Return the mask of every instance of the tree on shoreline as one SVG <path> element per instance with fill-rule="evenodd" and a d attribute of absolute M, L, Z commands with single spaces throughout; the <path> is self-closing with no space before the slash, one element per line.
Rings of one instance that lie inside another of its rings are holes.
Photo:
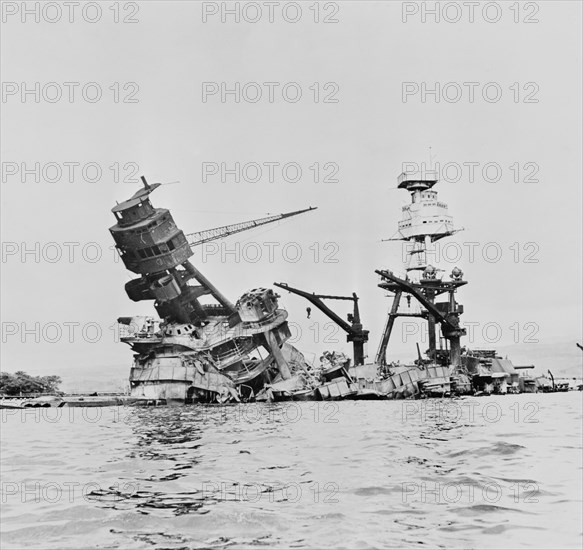
<path fill-rule="evenodd" d="M 29 393 L 59 393 L 59 386 L 62 381 L 60 377 L 55 375 L 43 376 L 33 376 L 28 374 L 23 371 L 18 371 L 14 373 L 0 372 L 0 394 L 10 395 L 11 396 Z"/>

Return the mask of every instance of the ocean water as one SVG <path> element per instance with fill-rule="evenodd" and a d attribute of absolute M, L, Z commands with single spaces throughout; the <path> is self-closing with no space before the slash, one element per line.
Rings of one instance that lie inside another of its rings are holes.
<path fill-rule="evenodd" d="M 169 408 L 132 408 L 1 410 L 1 549 L 19 548 L 167 548 L 582 548 L 582 392 L 562 394 L 530 394 L 444 400 L 258 404 Z"/>

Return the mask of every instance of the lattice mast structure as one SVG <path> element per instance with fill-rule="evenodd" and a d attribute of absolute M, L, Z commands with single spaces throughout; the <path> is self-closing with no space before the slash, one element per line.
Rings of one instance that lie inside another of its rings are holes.
<path fill-rule="evenodd" d="M 459 326 L 459 317 L 463 312 L 463 306 L 455 301 L 456 289 L 468 283 L 462 279 L 464 273 L 456 266 L 446 280 L 444 272 L 429 262 L 430 255 L 435 254 L 435 242 L 456 233 L 452 217 L 448 213 L 447 204 L 438 200 L 437 192 L 433 189 L 438 181 L 437 171 L 403 172 L 398 179 L 398 188 L 406 190 L 410 193 L 411 203 L 402 207 L 402 218 L 398 223 L 397 233 L 390 240 L 403 242 L 407 255 L 405 262 L 405 279 L 400 278 L 387 270 L 376 270 L 382 281 L 378 286 L 393 293 L 393 301 L 389 311 L 376 358 L 376 362 L 381 365 L 386 365 L 386 351 L 396 317 L 420 317 L 427 320 L 429 345 L 427 355 L 432 362 L 445 362 L 454 368 L 461 364 L 460 337 L 465 334 L 465 330 Z M 400 311 L 401 300 L 404 294 L 409 304 L 412 296 L 421 306 L 421 311 L 417 313 Z M 443 337 L 449 342 L 449 350 L 437 350 L 436 341 L 436 323 L 441 325 Z M 448 300 L 435 302 L 440 295 L 446 295 Z"/>

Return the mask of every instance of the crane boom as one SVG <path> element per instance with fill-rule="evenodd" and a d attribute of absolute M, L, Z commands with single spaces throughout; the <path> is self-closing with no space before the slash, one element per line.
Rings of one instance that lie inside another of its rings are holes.
<path fill-rule="evenodd" d="M 454 317 L 443 313 L 418 290 L 415 285 L 409 281 L 401 279 L 392 274 L 392 272 L 385 270 L 376 270 L 374 271 L 384 279 L 394 283 L 402 290 L 414 296 L 427 311 L 436 318 L 436 320 L 444 326 L 447 330 L 454 331 L 459 330 L 459 321 Z"/>
<path fill-rule="evenodd" d="M 345 321 L 332 310 L 325 305 L 321 300 L 323 298 L 358 300 L 353 297 L 337 297 L 325 296 L 307 292 L 292 287 L 285 283 L 274 283 L 274 286 L 281 288 L 289 292 L 303 297 L 309 301 L 326 315 L 330 318 L 348 334 L 352 333 L 352 328 L 350 324 Z"/>
<path fill-rule="evenodd" d="M 345 296 L 338 296 L 322 295 L 311 293 L 292 287 L 285 283 L 274 283 L 274 286 L 284 289 L 291 293 L 301 296 L 309 301 L 327 316 L 342 329 L 347 333 L 347 341 L 353 343 L 354 365 L 360 365 L 364 364 L 364 345 L 368 340 L 369 331 L 364 329 L 361 323 L 358 302 L 358 296 L 354 292 L 351 297 Z M 322 299 L 347 300 L 353 301 L 354 306 L 353 313 L 348 323 L 327 306 L 323 303 Z"/>
<path fill-rule="evenodd" d="M 245 231 L 264 225 L 302 214 L 317 209 L 317 207 L 309 207 L 309 208 L 292 212 L 279 214 L 235 224 L 228 225 L 192 233 L 186 235 L 190 246 L 197 246 L 208 242 L 226 237 L 233 234 Z"/>

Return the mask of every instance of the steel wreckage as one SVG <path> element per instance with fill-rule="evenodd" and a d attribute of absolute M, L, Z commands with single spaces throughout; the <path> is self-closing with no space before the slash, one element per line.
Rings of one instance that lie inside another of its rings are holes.
<path fill-rule="evenodd" d="M 278 295 L 272 289 L 258 288 L 248 291 L 234 304 L 211 283 L 190 261 L 194 246 L 315 210 L 310 208 L 185 235 L 176 225 L 169 210 L 152 206 L 149 195 L 162 184 L 150 184 L 142 177 L 143 187 L 130 198 L 111 209 L 118 222 L 109 229 L 125 267 L 138 276 L 124 285 L 127 294 L 132 301 L 153 300 L 158 317 L 122 317 L 118 318 L 121 340 L 130 346 L 135 355 L 129 378 L 131 398 L 150 404 L 218 403 L 252 401 L 403 398 L 429 395 L 444 396 L 470 389 L 469 378 L 460 359 L 459 337 L 465 333 L 459 326 L 459 316 L 464 310 L 453 298 L 457 288 L 465 283 L 460 269 L 453 269 L 450 283 L 435 277 L 436 269 L 424 262 L 427 247 L 435 240 L 453 234 L 446 204 L 437 201 L 435 192 L 431 190 L 437 179 L 404 174 L 399 181 L 400 187 L 412 193 L 412 205 L 405 208 L 396 239 L 412 241 L 416 264 L 407 266 L 408 274 L 421 273 L 420 277 L 397 278 L 391 271 L 378 271 L 381 289 L 395 293 L 375 360 L 367 363 L 363 347 L 369 336 L 361 323 L 357 296 L 329 296 L 306 292 L 279 282 L 275 286 L 304 298 L 339 325 L 347 334 L 347 341 L 353 343 L 354 359 L 337 352 L 323 352 L 319 365 L 310 365 L 300 351 L 286 341 L 291 337 L 287 322 L 288 313 L 278 306 Z M 419 357 L 411 366 L 386 362 L 386 351 L 394 321 L 398 315 L 414 315 L 398 312 L 401 296 L 415 299 L 422 310 L 416 316 L 426 319 L 432 336 L 426 358 Z M 346 322 L 324 303 L 325 299 L 353 301 L 353 311 Z M 439 323 L 447 345 L 438 349 L 435 344 L 435 329 Z M 434 297 L 442 292 L 449 295 L 446 301 L 435 304 Z M 420 209 L 427 202 L 432 208 Z"/>

